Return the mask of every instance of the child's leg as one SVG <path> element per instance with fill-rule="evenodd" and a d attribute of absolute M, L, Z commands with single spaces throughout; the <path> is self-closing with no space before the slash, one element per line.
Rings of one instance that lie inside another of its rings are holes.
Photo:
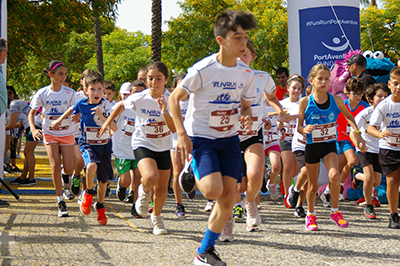
<path fill-rule="evenodd" d="M 179 180 L 179 175 L 182 170 L 182 163 L 180 157 L 175 156 L 178 154 L 176 152 L 171 150 L 171 158 L 173 174 L 173 189 L 175 197 L 176 203 L 178 204 L 182 204 L 182 191 L 179 185 L 178 178 Z"/>
<path fill-rule="evenodd" d="M 153 196 L 154 201 L 153 214 L 154 215 L 156 216 L 161 214 L 162 209 L 165 203 L 168 193 L 168 186 L 170 181 L 169 176 L 170 178 L 170 169 L 166 170 L 159 170 L 159 179 L 157 183 L 154 187 L 154 198 Z"/>
<path fill-rule="evenodd" d="M 124 188 L 128 188 L 130 186 L 131 182 L 131 176 L 130 172 L 131 172 L 130 170 L 124 173 L 120 174 L 119 175 L 119 185 Z"/>
<path fill-rule="evenodd" d="M 272 150 L 270 151 L 269 151 L 268 155 L 272 167 L 270 175 L 270 184 L 273 184 L 281 171 L 281 155 L 278 151 Z"/>
<path fill-rule="evenodd" d="M 308 182 L 307 200 L 308 210 L 309 213 L 314 213 L 315 200 L 317 192 L 318 192 L 319 185 L 318 181 L 319 167 L 319 163 L 310 164 L 306 163 Z"/>
<path fill-rule="evenodd" d="M 372 194 L 373 186 L 375 179 L 375 172 L 374 172 L 372 164 L 363 167 L 363 173 L 360 173 L 356 174 L 356 179 L 364 182 L 363 188 L 365 201 L 368 205 L 372 204 Z"/>
<path fill-rule="evenodd" d="M 351 169 L 351 167 L 358 164 L 359 162 L 358 158 L 353 148 L 349 149 L 344 152 L 345 159 L 346 157 L 347 162 L 341 170 L 340 175 L 340 183 L 344 183 L 346 179 L 350 173 Z"/>
<path fill-rule="evenodd" d="M 29 179 L 34 180 L 35 174 L 35 169 L 36 161 L 34 152 L 36 147 L 38 143 L 37 141 L 26 141 L 25 145 L 24 152 L 27 168 L 25 175 L 25 178 L 28 171 L 29 173 Z M 25 162 L 24 164 L 24 173 L 25 171 Z"/>
<path fill-rule="evenodd" d="M 329 181 L 331 192 L 331 207 L 334 209 L 338 208 L 339 197 L 340 189 L 340 176 L 338 170 L 338 157 L 336 153 L 331 152 L 323 158 L 323 161 L 328 171 Z"/>
<path fill-rule="evenodd" d="M 76 145 L 69 145 L 67 146 L 60 146 L 61 151 L 63 158 L 63 169 L 64 173 L 71 176 L 74 170 L 74 146 Z"/>
<path fill-rule="evenodd" d="M 247 188 L 248 180 L 247 176 L 242 176 L 242 182 L 237 184 L 237 188 L 236 188 L 238 192 L 239 196 L 240 195 L 245 192 Z M 247 192 L 246 193 L 247 195 Z"/>
<path fill-rule="evenodd" d="M 303 206 L 304 202 L 305 202 L 308 189 L 308 180 L 306 180 L 306 181 L 303 185 L 300 191 L 299 200 L 298 198 L 297 206 Z M 307 178 L 307 175 L 306 176 Z"/>
<path fill-rule="evenodd" d="M 104 202 L 106 192 L 107 188 L 107 182 L 104 183 L 99 180 L 98 182 L 97 195 L 97 202 L 101 204 L 105 203 Z"/>
<path fill-rule="evenodd" d="M 61 180 L 61 160 L 59 152 L 59 144 L 57 143 L 53 143 L 49 144 L 46 144 L 45 146 L 48 156 L 51 168 L 52 174 L 52 178 L 53 182 L 56 192 L 57 196 L 59 197 L 63 195 L 63 192 Z"/>
<path fill-rule="evenodd" d="M 399 194 L 398 189 L 400 184 L 399 173 L 399 167 L 397 170 L 386 175 L 387 181 L 387 196 L 389 204 L 390 212 L 390 214 L 397 213 L 398 213 L 398 206 Z"/>
<path fill-rule="evenodd" d="M 299 169 L 294 155 L 292 151 L 282 151 L 281 153 L 283 168 L 282 179 L 284 187 L 285 195 L 288 195 L 288 190 L 291 185 L 292 182 L 292 178 L 298 173 Z"/>
<path fill-rule="evenodd" d="M 84 161 L 82 155 L 80 151 L 79 145 L 74 145 L 74 150 L 75 166 L 75 170 L 74 170 L 76 178 L 77 177 L 79 177 L 81 173 L 83 168 L 84 168 Z"/>
<path fill-rule="evenodd" d="M 141 183 L 141 176 L 140 172 L 138 168 L 134 168 L 133 170 L 133 187 L 132 185 L 131 183 L 131 190 L 133 188 L 134 194 L 134 202 L 136 202 L 138 195 L 138 188 Z"/>
<path fill-rule="evenodd" d="M 250 203 L 254 201 L 259 192 L 262 185 L 263 172 L 263 167 L 265 163 L 265 157 L 263 149 L 263 145 L 260 143 L 256 143 L 246 148 L 244 156 L 247 168 L 247 179 L 248 179 L 246 191 L 246 201 Z"/>
<path fill-rule="evenodd" d="M 93 185 L 95 177 L 97 170 L 97 163 L 95 163 L 94 162 L 86 165 L 86 186 L 88 190 L 92 190 L 93 189 Z"/>
<path fill-rule="evenodd" d="M 301 191 L 301 189 L 303 186 L 307 181 L 307 171 L 306 167 L 302 167 L 300 170 L 300 174 L 299 174 L 296 182 L 295 187 L 297 191 Z"/>

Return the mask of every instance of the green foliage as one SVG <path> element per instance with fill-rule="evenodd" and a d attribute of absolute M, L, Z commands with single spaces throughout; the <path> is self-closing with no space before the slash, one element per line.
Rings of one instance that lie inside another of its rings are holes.
<path fill-rule="evenodd" d="M 392 61 L 396 63 L 396 59 L 400 54 L 400 0 L 384 0 L 384 8 L 378 9 L 373 6 L 368 7 L 361 10 L 360 18 L 361 22 L 361 47 L 362 51 L 369 50 L 382 51 L 387 56 L 391 57 Z M 371 45 L 371 39 L 373 44 L 373 49 Z"/>

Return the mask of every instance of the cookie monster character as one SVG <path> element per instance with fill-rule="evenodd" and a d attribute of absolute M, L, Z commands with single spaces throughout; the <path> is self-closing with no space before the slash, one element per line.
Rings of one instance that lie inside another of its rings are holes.
<path fill-rule="evenodd" d="M 389 80 L 390 77 L 389 72 L 394 68 L 395 64 L 391 62 L 389 58 L 384 57 L 384 56 L 383 52 L 379 51 L 373 52 L 369 50 L 368 50 L 363 53 L 364 58 L 365 57 L 367 61 L 366 71 L 367 70 L 369 74 L 371 74 L 376 81 L 378 83 L 382 83 L 380 82 L 387 84 Z"/>

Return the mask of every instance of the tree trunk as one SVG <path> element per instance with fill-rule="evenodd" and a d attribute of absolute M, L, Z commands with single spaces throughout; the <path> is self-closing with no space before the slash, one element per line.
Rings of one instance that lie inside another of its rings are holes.
<path fill-rule="evenodd" d="M 152 0 L 152 27 L 151 40 L 152 38 L 151 45 L 151 62 L 160 61 L 161 61 L 161 46 L 162 28 L 161 30 L 162 24 L 162 5 L 161 0 Z"/>
<path fill-rule="evenodd" d="M 94 12 L 93 16 L 94 24 L 95 48 L 96 54 L 97 67 L 97 71 L 103 75 L 104 78 L 103 54 L 102 49 L 101 30 L 101 26 L 99 13 L 98 12 Z"/>

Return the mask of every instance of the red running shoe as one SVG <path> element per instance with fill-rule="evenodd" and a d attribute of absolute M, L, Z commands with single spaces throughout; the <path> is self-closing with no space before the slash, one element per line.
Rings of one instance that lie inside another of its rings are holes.
<path fill-rule="evenodd" d="M 102 225 L 106 225 L 107 223 L 107 218 L 105 214 L 106 210 L 106 208 L 104 207 L 100 209 L 97 209 L 97 201 L 94 205 L 94 208 L 97 212 L 98 217 L 97 218 L 98 222 Z"/>
<path fill-rule="evenodd" d="M 91 207 L 93 202 L 93 195 L 89 194 L 85 191 L 83 197 L 83 199 L 81 203 L 80 208 L 81 212 L 86 215 L 89 215 L 91 211 Z"/>

